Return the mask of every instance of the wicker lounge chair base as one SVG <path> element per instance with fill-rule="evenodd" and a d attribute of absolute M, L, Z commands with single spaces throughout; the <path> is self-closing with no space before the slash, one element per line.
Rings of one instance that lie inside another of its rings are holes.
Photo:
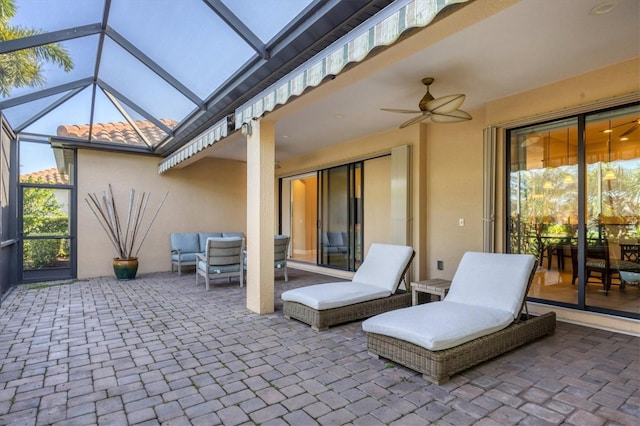
<path fill-rule="evenodd" d="M 374 333 L 367 333 L 367 347 L 370 353 L 377 358 L 384 358 L 421 373 L 423 378 L 429 382 L 440 385 L 447 382 L 452 375 L 546 335 L 554 334 L 556 327 L 556 312 L 549 312 L 543 315 L 529 317 L 511 325 L 504 329 L 449 349 L 438 351 L 431 351 L 420 346 L 395 338 Z"/>
<path fill-rule="evenodd" d="M 325 330 L 329 327 L 338 324 L 368 318 L 378 314 L 393 310 L 411 306 L 412 302 L 410 292 L 400 291 L 387 297 L 336 308 L 321 310 L 317 310 L 296 302 L 288 301 L 284 301 L 283 308 L 285 318 L 298 320 L 311 326 L 314 330 L 319 331 Z"/>
<path fill-rule="evenodd" d="M 476 339 L 452 348 L 438 351 L 431 351 L 420 346 L 395 338 L 373 333 L 368 333 L 368 350 L 374 356 L 384 358 L 423 374 L 423 378 L 431 383 L 442 384 L 447 382 L 452 375 L 546 335 L 550 335 L 554 333 L 556 325 L 556 317 L 554 311 L 545 314 L 527 319 L 513 324 L 502 330 Z"/>

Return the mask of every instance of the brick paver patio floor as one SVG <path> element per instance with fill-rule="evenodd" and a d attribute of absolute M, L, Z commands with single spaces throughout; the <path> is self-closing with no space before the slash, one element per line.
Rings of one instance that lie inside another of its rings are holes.
<path fill-rule="evenodd" d="M 558 322 L 557 333 L 454 376 L 445 386 L 426 383 L 419 374 L 371 356 L 366 349 L 366 336 L 359 321 L 318 333 L 298 322 L 283 318 L 279 295 L 284 289 L 335 279 L 291 269 L 289 284 L 277 277 L 275 314 L 257 315 L 246 310 L 244 289 L 223 280 L 206 293 L 202 284 L 196 288 L 194 274 L 145 274 L 130 282 L 118 282 L 108 277 L 57 285 L 22 285 L 10 293 L 0 306 L 0 424 L 21 425 L 125 425 L 188 424 L 335 425 L 505 424 L 640 425 L 640 338 Z"/>

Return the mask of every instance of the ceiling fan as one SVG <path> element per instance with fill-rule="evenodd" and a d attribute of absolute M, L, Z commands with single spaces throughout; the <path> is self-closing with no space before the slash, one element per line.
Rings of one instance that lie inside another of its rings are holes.
<path fill-rule="evenodd" d="M 402 128 L 406 127 L 429 118 L 436 123 L 447 123 L 471 120 L 471 115 L 466 112 L 459 109 L 467 96 L 460 94 L 450 95 L 438 98 L 434 98 L 429 91 L 430 85 L 434 82 L 434 78 L 428 77 L 422 79 L 422 83 L 426 86 L 426 93 L 419 102 L 419 110 L 394 109 L 390 108 L 381 108 L 381 110 L 390 112 L 406 114 L 420 114 L 406 121 L 398 127 Z"/>
<path fill-rule="evenodd" d="M 640 126 L 640 118 L 634 120 L 620 124 L 604 130 L 603 133 L 609 133 L 613 132 L 613 129 L 631 124 L 631 126 L 618 136 L 620 140 L 627 140 L 629 135 L 636 131 Z"/>

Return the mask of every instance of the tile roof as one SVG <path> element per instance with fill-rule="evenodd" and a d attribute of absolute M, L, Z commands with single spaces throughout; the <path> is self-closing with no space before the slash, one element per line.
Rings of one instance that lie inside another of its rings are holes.
<path fill-rule="evenodd" d="M 60 174 L 57 168 L 51 168 L 26 174 L 20 175 L 20 182 L 25 182 L 53 184 L 60 184 L 65 185 L 69 184 L 69 176 L 66 174 Z"/>
<path fill-rule="evenodd" d="M 92 139 L 97 141 L 147 146 L 131 125 L 127 122 L 113 122 L 111 123 L 94 123 L 92 131 Z M 152 146 L 161 141 L 167 134 L 162 130 L 149 121 L 143 120 L 133 122 L 143 134 Z M 83 139 L 88 140 L 90 127 L 87 123 L 83 125 L 60 125 L 57 129 L 57 136 Z M 178 123 L 174 120 L 166 119 L 159 120 L 168 127 L 173 128 Z"/>

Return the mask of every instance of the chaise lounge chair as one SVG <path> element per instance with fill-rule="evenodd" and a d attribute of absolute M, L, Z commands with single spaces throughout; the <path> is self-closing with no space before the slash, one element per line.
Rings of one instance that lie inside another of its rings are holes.
<path fill-rule="evenodd" d="M 527 292 L 536 268 L 535 258 L 530 255 L 483 253 L 468 252 L 464 255 L 452 281 L 449 292 L 443 301 L 424 304 L 378 315 L 363 322 L 362 326 L 367 335 L 369 353 L 377 357 L 382 357 L 422 373 L 425 380 L 439 384 L 447 382 L 452 375 L 545 335 L 553 334 L 556 326 L 555 312 L 551 312 L 537 317 L 521 318 Z"/>
<path fill-rule="evenodd" d="M 373 243 L 364 261 L 358 269 L 351 282 L 337 282 L 313 285 L 287 291 L 282 294 L 284 316 L 289 319 L 293 318 L 310 325 L 315 330 L 324 330 L 333 325 L 365 318 L 381 313 L 411 305 L 411 293 L 398 288 L 415 254 L 411 247 L 405 246 Z"/>

